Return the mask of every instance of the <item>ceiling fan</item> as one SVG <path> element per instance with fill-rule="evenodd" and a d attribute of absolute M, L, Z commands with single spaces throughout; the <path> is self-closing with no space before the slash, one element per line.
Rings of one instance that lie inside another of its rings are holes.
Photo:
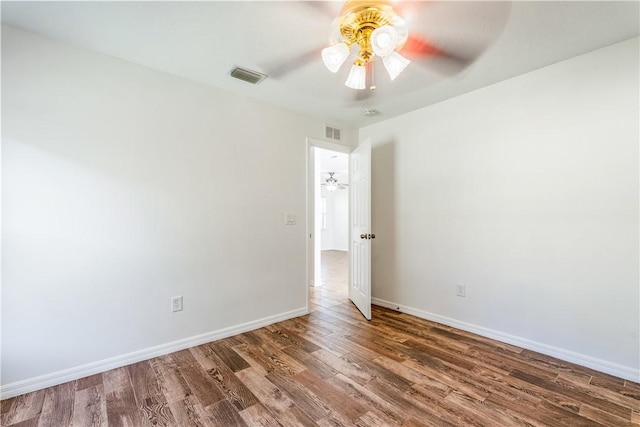
<path fill-rule="evenodd" d="M 272 76 L 277 77 L 321 58 L 330 72 L 337 73 L 345 62 L 351 62 L 351 67 L 344 85 L 357 91 L 356 100 L 366 99 L 376 88 L 374 68 L 381 62 L 392 82 L 413 62 L 446 75 L 457 74 L 474 62 L 504 28 L 510 8 L 509 2 L 462 2 L 367 0 L 347 0 L 336 17 L 333 2 L 309 1 L 299 3 L 313 9 L 315 17 L 321 12 L 332 19 L 332 23 L 326 27 L 330 30 L 328 45 L 294 56 L 278 67 L 272 67 Z M 368 87 L 371 91 L 361 92 Z"/>
<path fill-rule="evenodd" d="M 336 178 L 334 178 L 334 176 L 335 172 L 328 172 L 329 176 L 330 177 L 326 179 L 324 183 L 321 183 L 321 186 L 325 186 L 326 190 L 332 192 L 336 190 L 337 189 L 343 190 L 347 188 L 349 184 L 342 184 L 338 182 Z"/>
<path fill-rule="evenodd" d="M 366 85 L 366 66 L 377 57 L 381 58 L 391 80 L 395 79 L 406 67 L 411 61 L 396 52 L 407 43 L 409 34 L 408 27 L 405 20 L 396 14 L 393 6 L 390 1 L 380 0 L 348 0 L 340 11 L 340 16 L 333 21 L 331 31 L 330 46 L 322 50 L 322 58 L 325 65 L 331 72 L 337 72 L 350 55 L 352 50 L 356 50 L 356 55 L 345 85 L 353 89 L 364 89 Z"/>

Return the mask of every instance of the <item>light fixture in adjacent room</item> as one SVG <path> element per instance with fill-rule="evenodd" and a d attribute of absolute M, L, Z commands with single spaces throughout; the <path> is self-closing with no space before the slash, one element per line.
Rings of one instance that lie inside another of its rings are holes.
<path fill-rule="evenodd" d="M 328 69 L 332 72 L 337 72 L 350 55 L 352 46 L 357 45 L 357 53 L 347 79 L 345 85 L 354 89 L 364 89 L 366 85 L 366 65 L 374 60 L 376 56 L 381 58 L 384 66 L 393 81 L 406 67 L 410 61 L 402 56 L 397 51 L 406 43 L 408 36 L 408 29 L 404 20 L 396 14 L 390 1 L 378 0 L 350 0 L 343 6 L 340 17 L 333 22 L 331 46 L 322 50 L 322 58 Z"/>
<path fill-rule="evenodd" d="M 325 182 L 321 184 L 321 185 L 325 187 L 327 191 L 332 192 L 338 189 L 342 190 L 347 188 L 348 184 L 340 183 L 338 181 L 334 176 L 335 172 L 328 172 L 329 176 L 330 177 L 325 180 Z"/>

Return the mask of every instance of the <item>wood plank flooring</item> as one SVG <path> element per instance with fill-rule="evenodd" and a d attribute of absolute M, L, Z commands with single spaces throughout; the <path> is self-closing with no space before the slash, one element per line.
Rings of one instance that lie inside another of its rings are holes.
<path fill-rule="evenodd" d="M 346 299 L 346 287 L 337 264 L 345 255 L 340 253 L 324 253 L 323 258 L 327 264 L 324 285 L 311 293 L 311 314 L 246 333 L 2 401 L 1 426 L 408 426 L 640 426 L 640 385 L 559 360 L 438 324 L 374 306 L 372 320 L 368 323 Z"/>

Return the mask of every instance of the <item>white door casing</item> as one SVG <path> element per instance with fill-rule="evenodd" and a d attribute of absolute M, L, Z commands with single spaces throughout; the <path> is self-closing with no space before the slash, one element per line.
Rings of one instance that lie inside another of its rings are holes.
<path fill-rule="evenodd" d="M 371 214 L 371 142 L 368 138 L 350 153 L 349 187 L 350 195 L 350 245 L 349 250 L 350 262 L 349 297 L 367 320 L 371 319 Z"/>
<path fill-rule="evenodd" d="M 353 149 L 349 146 L 333 143 L 308 137 L 306 138 L 307 152 L 306 166 L 307 168 L 307 208 L 306 233 L 308 237 L 307 252 L 307 279 L 304 284 L 305 288 L 307 304 L 309 300 L 309 287 L 322 285 L 316 282 L 316 276 L 321 268 L 319 246 L 316 251 L 317 240 L 321 234 L 316 229 L 315 221 L 316 219 L 316 193 L 320 188 L 320 170 L 319 165 L 316 165 L 316 154 L 313 148 L 320 148 L 347 154 Z"/>

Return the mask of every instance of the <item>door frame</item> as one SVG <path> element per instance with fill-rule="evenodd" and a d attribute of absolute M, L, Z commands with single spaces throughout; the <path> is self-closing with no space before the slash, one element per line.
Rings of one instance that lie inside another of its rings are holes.
<path fill-rule="evenodd" d="M 315 193 L 316 189 L 315 182 L 315 162 L 312 156 L 312 148 L 321 148 L 342 153 L 349 154 L 356 147 L 347 146 L 318 139 L 306 137 L 306 179 L 307 193 L 306 208 L 306 238 L 307 242 L 306 249 L 306 278 L 304 283 L 306 292 L 306 311 L 309 312 L 309 290 L 311 286 L 311 281 L 312 267 L 314 272 L 319 266 L 315 266 L 315 254 L 314 247 L 316 238 L 314 229 L 315 223 Z M 349 229 L 349 240 L 351 231 Z"/>

